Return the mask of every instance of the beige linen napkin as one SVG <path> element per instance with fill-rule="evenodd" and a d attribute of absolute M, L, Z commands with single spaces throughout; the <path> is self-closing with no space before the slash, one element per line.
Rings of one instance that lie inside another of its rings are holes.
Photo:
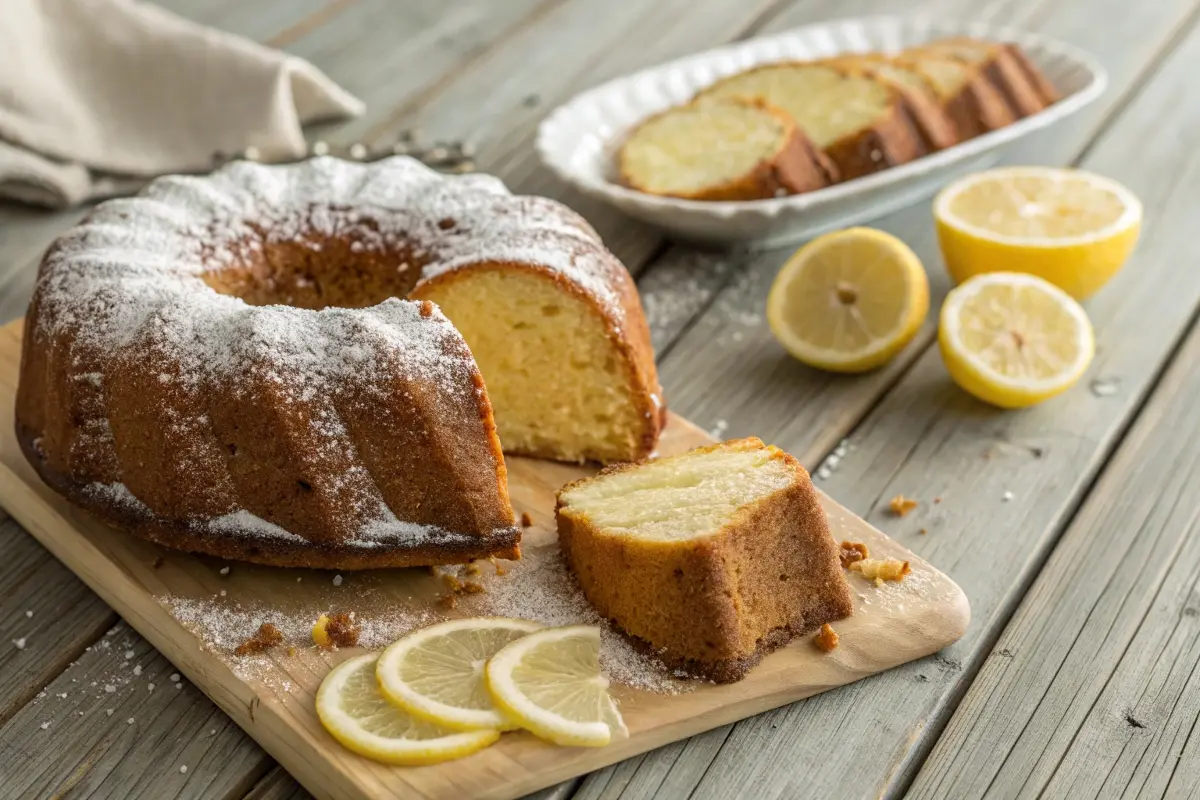
<path fill-rule="evenodd" d="M 214 153 L 236 153 L 253 146 L 266 158 L 297 158 L 305 153 L 302 123 L 361 114 L 364 105 L 307 62 L 240 37 L 192 23 L 155 6 L 130 0 L 3 0 L 0 10 L 0 198 L 61 208 L 91 199 L 134 190 L 148 178 L 164 173 L 202 171 L 212 167 Z"/>

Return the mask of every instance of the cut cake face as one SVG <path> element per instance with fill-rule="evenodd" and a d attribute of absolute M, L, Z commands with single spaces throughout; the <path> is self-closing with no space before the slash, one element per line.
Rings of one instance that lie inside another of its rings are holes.
<path fill-rule="evenodd" d="M 753 438 L 732 441 L 649 462 L 612 467 L 591 478 L 568 485 L 558 495 L 557 517 L 561 549 L 591 603 L 626 633 L 651 647 L 669 666 L 721 682 L 737 681 L 768 652 L 801 634 L 852 613 L 850 593 L 824 513 L 808 475 L 794 458 Z"/>

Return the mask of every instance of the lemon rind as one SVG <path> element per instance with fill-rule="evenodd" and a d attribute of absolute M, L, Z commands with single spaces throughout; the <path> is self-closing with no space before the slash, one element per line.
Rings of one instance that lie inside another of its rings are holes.
<path fill-rule="evenodd" d="M 428 698 L 412 690 L 407 683 L 398 680 L 394 664 L 400 661 L 404 653 L 414 648 L 424 639 L 450 631 L 482 627 L 479 622 L 502 623 L 505 628 L 524 629 L 529 634 L 545 627 L 536 622 L 504 617 L 477 617 L 444 621 L 413 631 L 388 647 L 380 654 L 376 669 L 381 694 L 390 702 L 419 719 L 451 729 L 466 732 L 481 730 L 517 730 L 520 726 L 499 709 L 489 711 L 476 709 L 463 709 Z"/>
<path fill-rule="evenodd" d="M 601 747 L 612 742 L 614 730 L 604 721 L 578 722 L 567 720 L 535 704 L 529 700 L 511 678 L 512 671 L 521 660 L 524 653 L 534 646 L 545 641 L 582 635 L 599 637 L 599 630 L 593 626 L 577 625 L 542 630 L 509 644 L 492 657 L 486 668 L 488 689 L 497 705 L 524 728 L 541 738 L 559 745 L 572 746 Z M 628 732 L 614 704 L 613 711 L 621 727 L 618 733 Z"/>
<path fill-rule="evenodd" d="M 940 313 L 939 333 L 957 360 L 979 380 L 1015 393 L 1026 395 L 1056 394 L 1075 384 L 1089 366 L 1094 356 L 1095 343 L 1092 325 L 1079 303 L 1066 292 L 1043 278 L 1025 273 L 995 272 L 978 275 L 952 290 L 947 296 Z M 959 335 L 961 309 L 965 301 L 977 293 L 987 284 L 1009 285 L 1019 284 L 1038 288 L 1062 299 L 1061 306 L 1079 325 L 1081 347 L 1074 363 L 1057 378 L 1037 380 L 1015 380 L 992 370 L 980 362 L 970 350 L 966 348 Z"/>
<path fill-rule="evenodd" d="M 961 233 L 989 242 L 1012 246 L 1053 250 L 1098 243 L 1120 235 L 1142 222 L 1143 210 L 1141 202 L 1129 189 L 1114 180 L 1089 171 L 1048 167 L 1018 167 L 1014 166 L 994 169 L 965 176 L 942 189 L 933 202 L 933 213 L 936 220 Z M 1037 237 L 1027 238 L 996 233 L 967 222 L 950 211 L 951 202 L 966 189 L 982 181 L 1009 176 L 1017 177 L 1024 176 L 1054 178 L 1064 174 L 1081 178 L 1086 182 L 1113 193 L 1123 202 L 1124 210 L 1118 219 L 1104 228 L 1079 236 L 1057 238 Z"/>
<path fill-rule="evenodd" d="M 325 730 L 345 748 L 373 760 L 395 765 L 408 766 L 432 764 L 464 757 L 491 745 L 500 738 L 500 730 L 479 730 L 468 732 L 455 732 L 439 739 L 409 740 L 389 739 L 362 729 L 355 718 L 343 711 L 337 703 L 330 699 L 345 682 L 346 677 L 366 662 L 375 661 L 377 654 L 366 654 L 349 660 L 334 668 L 325 679 L 318 690 L 315 704 L 318 717 Z"/>

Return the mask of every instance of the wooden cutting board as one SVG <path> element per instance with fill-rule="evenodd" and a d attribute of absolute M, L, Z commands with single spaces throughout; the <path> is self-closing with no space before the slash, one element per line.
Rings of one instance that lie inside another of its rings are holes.
<path fill-rule="evenodd" d="M 214 620 L 197 618 L 196 609 L 222 607 L 279 611 L 328 608 L 356 609 L 361 620 L 400 611 L 427 618 L 447 614 L 436 601 L 441 581 L 422 569 L 343 574 L 309 570 L 286 570 L 235 564 L 222 576 L 223 561 L 169 551 L 113 531 L 65 502 L 41 483 L 18 450 L 12 423 L 22 327 L 18 321 L 0 331 L 0 505 L 153 644 L 316 796 L 331 798 L 513 798 L 683 738 L 834 688 L 939 650 L 960 638 L 970 618 L 967 598 L 949 578 L 822 494 L 834 536 L 867 544 L 873 556 L 889 555 L 910 561 L 914 572 L 905 582 L 877 587 L 853 573 L 849 577 L 857 599 L 854 617 L 835 624 L 842 644 L 829 655 L 816 650 L 808 636 L 770 655 L 741 682 L 727 685 L 694 684 L 683 694 L 663 694 L 617 686 L 615 690 L 631 736 L 600 749 L 564 748 L 544 743 L 526 733 L 505 734 L 497 745 L 467 758 L 440 765 L 410 768 L 382 766 L 346 751 L 323 731 L 314 713 L 314 693 L 329 667 L 358 651 L 324 652 L 297 638 L 293 656 L 282 648 L 256 660 L 253 668 L 197 629 Z M 587 468 L 516 458 L 509 460 L 510 490 L 515 509 L 533 517 L 522 544 L 531 561 L 554 550 L 554 492 L 564 483 L 589 473 Z M 673 415 L 659 447 L 663 456 L 712 441 L 703 431 Z M 521 581 L 521 561 L 503 580 Z"/>

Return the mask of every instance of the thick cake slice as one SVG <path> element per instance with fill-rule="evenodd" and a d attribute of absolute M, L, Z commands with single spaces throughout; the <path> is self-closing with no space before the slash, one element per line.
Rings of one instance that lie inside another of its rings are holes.
<path fill-rule="evenodd" d="M 628 634 L 648 644 L 667 664 L 721 682 L 739 681 L 764 654 L 803 633 L 852 614 L 851 595 L 840 565 L 838 550 L 808 474 L 794 458 L 754 437 L 700 448 L 675 457 L 611 467 L 594 477 L 565 486 L 558 494 L 557 520 L 561 549 L 591 604 Z"/>
<path fill-rule="evenodd" d="M 960 141 L 1003 127 L 1014 122 L 1017 117 L 1000 91 L 980 68 L 939 52 L 918 49 L 908 51 L 896 57 L 895 62 L 924 76 L 934 87 L 947 114 L 955 122 Z"/>
<path fill-rule="evenodd" d="M 955 59 L 977 69 L 998 89 L 1016 116 L 1023 117 L 1038 112 L 1054 100 L 1043 96 L 1044 87 L 1049 85 L 1040 72 L 1019 50 L 1015 45 L 986 42 L 964 36 L 936 41 L 919 49 Z"/>
<path fill-rule="evenodd" d="M 807 62 L 785 62 L 758 67 L 723 79 L 701 92 L 698 97 L 743 97 L 761 100 L 778 107 L 788 114 L 798 126 L 837 166 L 841 180 L 848 180 L 909 161 L 925 153 L 925 147 L 903 95 L 884 83 L 864 74 L 857 74 L 831 63 Z"/>
<path fill-rule="evenodd" d="M 700 200 L 753 200 L 809 191 L 836 181 L 836 169 L 784 113 L 763 103 L 733 98 L 682 106 L 667 110 L 642 123 L 627 137 L 617 157 L 622 183 L 646 193 Z"/>
<path fill-rule="evenodd" d="M 879 53 L 859 53 L 836 57 L 829 61 L 847 69 L 867 74 L 895 89 L 904 97 L 923 138 L 927 150 L 935 151 L 954 145 L 959 141 L 957 127 L 944 108 L 932 83 L 919 72 L 894 62 L 886 55 Z"/>

